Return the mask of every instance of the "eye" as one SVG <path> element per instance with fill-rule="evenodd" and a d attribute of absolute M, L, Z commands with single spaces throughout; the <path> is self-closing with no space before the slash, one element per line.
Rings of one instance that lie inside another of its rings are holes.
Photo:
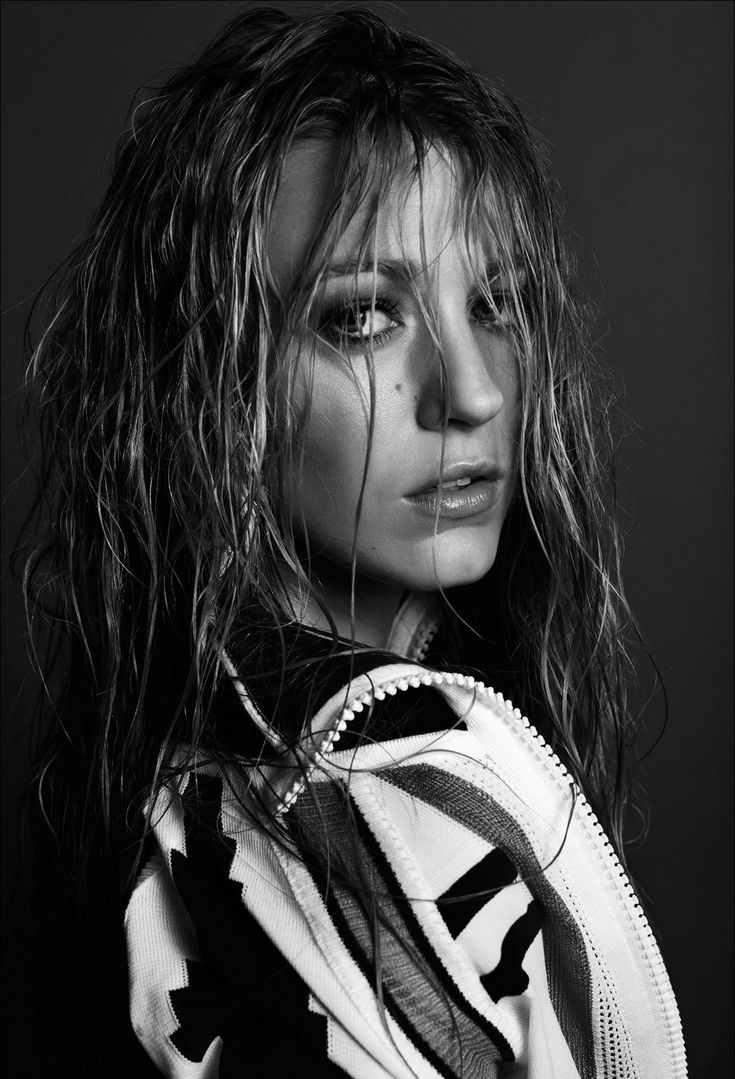
<path fill-rule="evenodd" d="M 512 296 L 507 292 L 499 291 L 493 293 L 493 305 L 484 296 L 480 295 L 473 300 L 471 307 L 471 315 L 482 328 L 489 330 L 501 330 L 507 327 L 511 320 Z"/>
<path fill-rule="evenodd" d="M 333 345 L 339 347 L 361 347 L 368 342 L 379 345 L 388 338 L 393 330 L 399 328 L 402 324 L 397 318 L 395 310 L 391 304 L 384 300 L 376 300 L 374 308 L 372 302 L 359 303 L 355 306 L 348 303 L 329 314 L 319 329 L 319 335 Z"/>

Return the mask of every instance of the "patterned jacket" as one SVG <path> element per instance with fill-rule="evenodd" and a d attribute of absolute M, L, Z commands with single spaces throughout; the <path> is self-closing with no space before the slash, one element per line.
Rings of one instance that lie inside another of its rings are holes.
<path fill-rule="evenodd" d="M 152 812 L 154 847 L 131 897 L 126 917 L 132 1022 L 139 1040 L 162 1073 L 179 1078 L 346 1074 L 357 1079 L 490 1079 L 508 1075 L 545 1079 L 676 1079 L 687 1074 L 677 1007 L 656 942 L 620 864 L 585 798 L 547 744 L 511 703 L 462 671 L 433 670 L 415 661 L 425 651 L 427 615 L 408 610 L 398 620 L 389 661 L 362 671 L 322 698 L 299 740 L 287 747 L 273 731 L 274 752 L 243 780 L 241 773 L 202 762 L 160 792 Z M 244 717 L 268 733 L 268 720 L 226 656 Z M 299 852 L 305 844 L 325 857 L 304 859 Z"/>

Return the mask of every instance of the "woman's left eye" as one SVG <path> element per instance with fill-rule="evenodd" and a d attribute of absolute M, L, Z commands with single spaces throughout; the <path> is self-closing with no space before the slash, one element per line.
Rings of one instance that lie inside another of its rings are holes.
<path fill-rule="evenodd" d="M 502 292 L 493 293 L 494 306 L 483 296 L 477 297 L 473 302 L 471 308 L 472 317 L 485 329 L 504 329 L 510 321 L 510 313 L 512 298 L 508 293 Z"/>
<path fill-rule="evenodd" d="M 355 307 L 348 306 L 330 315 L 321 326 L 319 334 L 331 344 L 350 347 L 362 346 L 366 343 L 379 344 L 387 338 L 394 329 L 398 328 L 401 324 L 396 318 L 394 310 L 385 303 L 365 303 Z"/>

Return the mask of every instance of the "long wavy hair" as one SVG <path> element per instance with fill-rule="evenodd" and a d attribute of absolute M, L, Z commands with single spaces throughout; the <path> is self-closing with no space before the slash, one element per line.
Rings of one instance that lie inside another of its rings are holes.
<path fill-rule="evenodd" d="M 40 416 L 42 470 L 36 516 L 47 536 L 28 558 L 25 575 L 28 611 L 48 613 L 60 677 L 48 698 L 50 721 L 37 781 L 42 806 L 69 849 L 79 881 L 100 846 L 133 851 L 141 829 L 138 811 L 163 782 L 176 752 L 226 754 L 217 742 L 211 703 L 223 673 L 222 649 L 243 610 L 277 630 L 294 598 L 283 576 L 310 586 L 292 521 L 282 519 L 281 479 L 298 451 L 299 416 L 293 406 L 296 369 L 287 345 L 317 300 L 321 281 L 296 282 L 289 296 L 277 295 L 267 263 L 269 222 L 286 154 L 299 140 L 330 137 L 338 149 L 334 180 L 311 254 L 324 263 L 357 206 L 373 205 L 363 250 L 392 183 L 422 175 L 430 147 L 440 147 L 458 177 L 457 227 L 467 237 L 493 237 L 522 387 L 517 489 L 479 611 L 495 635 L 484 666 L 504 671 L 511 685 L 498 685 L 543 731 L 574 773 L 621 853 L 628 790 L 624 760 L 629 733 L 625 636 L 632 623 L 620 585 L 620 553 L 611 476 L 610 395 L 594 357 L 587 311 L 575 296 L 574 266 L 560 233 L 560 214 L 538 141 L 509 97 L 434 44 L 390 26 L 370 10 L 340 7 L 297 19 L 271 7 L 247 11 L 232 21 L 202 54 L 137 104 L 118 152 L 107 196 L 57 282 L 52 316 L 31 357 L 29 407 Z M 477 269 L 488 304 L 498 306 L 497 293 Z"/>

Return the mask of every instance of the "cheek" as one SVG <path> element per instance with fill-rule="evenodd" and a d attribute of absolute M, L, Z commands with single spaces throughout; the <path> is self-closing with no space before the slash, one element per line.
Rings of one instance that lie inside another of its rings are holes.
<path fill-rule="evenodd" d="M 291 474 L 291 494 L 289 499 L 293 512 L 301 512 L 305 521 L 311 525 L 341 529 L 342 518 L 348 519 L 352 528 L 364 471 L 368 442 L 369 405 L 365 399 L 365 394 L 349 373 L 334 364 L 318 364 L 308 386 L 305 378 L 301 379 L 298 390 L 296 452 Z"/>
<path fill-rule="evenodd" d="M 520 398 L 520 363 L 517 352 L 510 340 L 506 338 L 498 350 L 495 361 L 497 376 L 501 383 L 506 404 L 511 407 L 517 404 Z"/>
<path fill-rule="evenodd" d="M 503 425 L 507 439 L 517 448 L 520 436 L 522 409 L 522 392 L 520 364 L 513 349 L 508 345 L 496 369 L 496 376 L 500 384 L 504 402 Z"/>

